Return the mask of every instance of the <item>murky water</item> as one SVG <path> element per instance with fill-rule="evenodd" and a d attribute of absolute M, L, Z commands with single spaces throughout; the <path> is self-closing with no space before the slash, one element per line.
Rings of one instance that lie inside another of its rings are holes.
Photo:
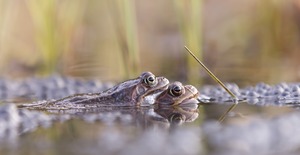
<path fill-rule="evenodd" d="M 296 133 L 300 133 L 300 113 L 298 109 L 298 101 L 299 84 L 288 85 L 281 83 L 277 88 L 258 83 L 257 87 L 241 89 L 231 84 L 233 90 L 242 98 L 245 93 L 251 101 L 239 103 L 235 109 L 229 113 L 223 122 L 217 121 L 231 105 L 229 102 L 218 102 L 227 100 L 228 96 L 217 87 L 203 88 L 202 94 L 215 94 L 218 98 L 207 103 L 200 104 L 198 108 L 193 106 L 185 107 L 157 108 L 153 107 L 143 108 L 125 108 L 111 107 L 95 109 L 78 110 L 59 110 L 41 111 L 16 108 L 15 104 L 5 104 L 0 106 L 0 154 L 85 154 L 128 155 L 150 154 L 183 155 L 209 154 L 213 155 L 242 154 L 299 154 L 300 142 L 300 136 Z M 27 95 L 37 90 L 42 90 L 35 96 L 41 98 L 46 97 L 53 98 L 61 96 L 67 96 L 66 92 L 74 93 L 75 89 L 59 79 L 54 78 L 40 84 L 56 84 L 56 87 L 42 86 L 48 89 L 42 88 L 38 85 L 28 84 L 24 87 L 14 86 L 11 90 L 5 85 L 1 87 L 6 89 L 6 94 L 2 94 L 2 98 L 9 98 L 16 94 Z M 66 81 L 72 85 L 76 84 L 77 91 L 83 92 L 90 88 L 95 91 L 101 90 L 100 86 L 93 81 L 87 84 L 75 82 Z M 272 92 L 275 97 L 269 97 Z M 264 98 L 259 97 L 264 94 Z M 267 95 L 268 99 L 264 100 Z"/>
<path fill-rule="evenodd" d="M 264 107 L 242 103 L 226 117 L 225 121 L 220 124 L 217 120 L 231 105 L 217 104 L 203 104 L 197 110 L 186 108 L 157 110 L 150 108 L 112 108 L 93 110 L 47 111 L 49 112 L 41 111 L 42 115 L 36 115 L 44 123 L 36 123 L 39 127 L 31 130 L 15 131 L 17 135 L 3 136 L 1 139 L 0 153 L 3 154 L 127 154 L 129 155 L 140 154 L 228 154 L 224 152 L 251 154 L 260 150 L 269 154 L 273 144 L 278 147 L 276 151 L 270 153 L 282 152 L 293 152 L 300 143 L 300 137 L 293 137 L 295 132 L 300 129 L 293 129 L 300 125 L 295 123 L 300 122 L 300 114 L 297 109 L 293 108 L 273 106 Z M 288 138 L 293 140 L 288 143 L 298 144 L 291 148 L 279 149 L 278 145 L 274 144 Z M 291 134 L 282 133 L 283 135 L 279 138 L 279 126 L 284 130 L 293 130 Z M 42 119 L 44 114 L 56 116 L 55 121 L 48 119 Z M 254 142 L 260 143 L 260 147 L 254 151 L 257 146 L 253 146 Z M 270 138 L 275 135 L 279 139 L 274 138 L 260 142 L 264 139 Z M 273 130 L 278 133 L 272 133 Z"/>

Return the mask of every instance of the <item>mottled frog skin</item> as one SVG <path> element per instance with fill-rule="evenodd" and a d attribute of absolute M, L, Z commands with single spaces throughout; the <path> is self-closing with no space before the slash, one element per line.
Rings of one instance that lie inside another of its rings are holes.
<path fill-rule="evenodd" d="M 144 101 L 145 97 L 153 95 L 157 96 L 160 92 L 167 90 L 169 82 L 169 80 L 163 77 L 157 77 L 150 72 L 143 72 L 138 78 L 129 80 L 119 84 L 103 92 L 98 93 L 78 94 L 74 95 L 61 99 L 53 101 L 46 101 L 29 104 L 24 104 L 18 107 L 25 107 L 33 109 L 60 109 L 83 108 L 91 108 L 105 106 L 140 106 L 142 102 L 146 106 L 148 101 Z"/>
<path fill-rule="evenodd" d="M 169 84 L 169 80 L 163 77 L 157 77 L 150 72 L 145 72 L 135 79 L 132 79 L 119 84 L 105 91 L 98 93 L 77 94 L 63 98 L 58 100 L 50 101 L 40 101 L 35 103 L 29 104 L 24 104 L 18 107 L 25 107 L 31 109 L 56 109 L 60 110 L 69 109 L 81 109 L 94 108 L 108 106 L 147 106 L 154 105 L 157 107 L 167 106 L 188 105 L 193 105 L 197 107 L 198 102 L 197 98 L 199 94 L 197 89 L 191 85 L 184 85 L 180 82 L 176 82 Z"/>
<path fill-rule="evenodd" d="M 156 104 L 160 106 L 164 106 L 187 105 L 198 105 L 196 104 L 200 102 L 197 99 L 198 95 L 199 97 L 199 93 L 198 91 L 194 86 L 190 85 L 185 85 L 185 86 L 180 82 L 176 81 L 176 82 L 169 84 L 168 89 L 162 92 L 156 99 Z"/>

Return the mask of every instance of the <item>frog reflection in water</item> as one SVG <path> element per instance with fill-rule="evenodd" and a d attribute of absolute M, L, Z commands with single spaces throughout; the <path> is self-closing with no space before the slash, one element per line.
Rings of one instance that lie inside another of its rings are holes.
<path fill-rule="evenodd" d="M 131 123 L 140 127 L 146 128 L 155 126 L 166 127 L 173 127 L 181 124 L 187 122 L 191 122 L 195 120 L 198 116 L 198 102 L 197 100 L 198 92 L 196 88 L 190 85 L 183 86 L 181 82 L 175 82 L 168 85 L 168 89 L 165 90 L 158 95 L 154 104 L 154 106 L 148 107 L 128 107 L 126 108 L 118 106 L 109 107 L 107 106 L 89 109 L 76 109 L 54 110 L 47 111 L 53 113 L 76 114 L 70 116 L 81 118 L 90 122 L 97 121 L 101 121 L 104 119 L 106 123 L 109 122 L 111 123 L 121 121 L 126 121 L 122 123 Z M 106 118 L 112 118 L 110 120 Z M 128 118 L 124 120 L 122 118 Z"/>
<path fill-rule="evenodd" d="M 107 106 L 148 106 L 152 104 L 159 105 L 176 105 L 188 103 L 198 103 L 197 99 L 198 93 L 196 88 L 190 85 L 183 86 L 180 82 L 175 82 L 169 85 L 169 81 L 163 77 L 155 77 L 155 75 L 150 72 L 146 72 L 141 74 L 138 78 L 126 81 L 115 86 L 103 92 L 99 93 L 78 94 L 74 95 L 61 99 L 53 101 L 49 101 L 39 102 L 31 104 L 24 104 L 19 107 L 24 107 L 36 109 L 66 109 L 93 108 Z"/>
<path fill-rule="evenodd" d="M 155 111 L 154 115 L 151 115 L 151 120 L 156 120 L 162 122 L 162 120 L 157 118 L 163 118 L 167 120 L 164 120 L 174 125 L 179 125 L 185 122 L 191 122 L 195 120 L 198 116 L 198 105 L 199 101 L 197 100 L 198 94 L 199 96 L 198 91 L 195 87 L 191 85 L 187 85 L 183 86 L 181 82 L 176 82 L 169 84 L 168 89 L 162 92 L 156 99 L 154 113 Z M 178 106 L 173 106 L 176 105 Z"/>

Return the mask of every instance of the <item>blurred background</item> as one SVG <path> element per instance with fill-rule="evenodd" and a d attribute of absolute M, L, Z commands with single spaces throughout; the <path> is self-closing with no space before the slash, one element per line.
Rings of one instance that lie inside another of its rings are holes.
<path fill-rule="evenodd" d="M 214 73 L 224 82 L 235 82 L 242 86 L 256 83 L 262 81 L 273 84 L 284 81 L 300 81 L 300 0 L 165 0 L 127 0 L 91 0 L 87 1 L 79 0 L 0 0 L 0 75 L 15 78 L 21 78 L 33 76 L 47 76 L 53 74 L 59 74 L 81 78 L 87 78 L 100 79 L 104 81 L 119 81 L 137 76 L 143 71 L 151 71 L 157 75 L 161 75 L 173 80 L 177 80 L 196 85 L 215 83 L 183 48 L 186 44 L 207 66 Z"/>

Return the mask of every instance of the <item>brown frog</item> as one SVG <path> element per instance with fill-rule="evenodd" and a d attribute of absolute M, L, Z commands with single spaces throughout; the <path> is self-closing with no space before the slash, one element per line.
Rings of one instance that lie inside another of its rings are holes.
<path fill-rule="evenodd" d="M 158 96 L 157 97 L 155 103 L 159 106 L 163 106 L 188 105 L 193 105 L 197 106 L 198 101 L 197 98 L 199 95 L 198 91 L 194 86 L 190 85 L 185 85 L 185 86 L 180 82 L 176 81 L 176 82 L 169 84 L 168 89 L 164 91 Z"/>
<path fill-rule="evenodd" d="M 134 106 L 147 105 L 152 104 L 153 101 L 149 99 L 145 100 L 146 97 L 151 96 L 156 96 L 168 88 L 169 80 L 163 77 L 157 77 L 150 72 L 143 72 L 138 78 L 129 80 L 119 84 L 103 92 L 97 93 L 79 94 L 73 95 L 68 97 L 53 101 L 47 101 L 30 104 L 24 104 L 18 107 L 25 107 L 37 109 L 61 109 L 82 108 L 91 108 L 105 106 Z"/>

